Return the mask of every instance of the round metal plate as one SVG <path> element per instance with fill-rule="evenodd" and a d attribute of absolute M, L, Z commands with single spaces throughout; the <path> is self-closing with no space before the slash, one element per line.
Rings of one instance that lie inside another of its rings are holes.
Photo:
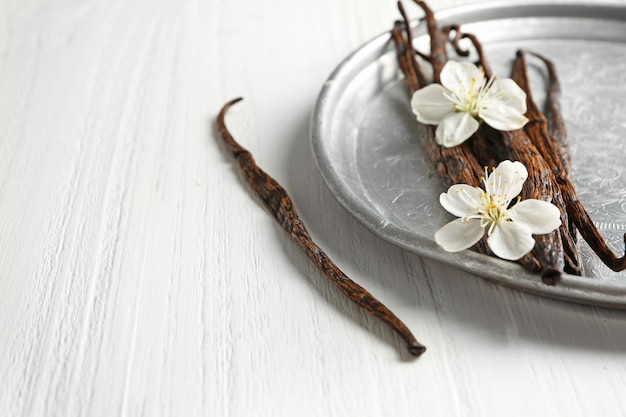
<path fill-rule="evenodd" d="M 538 277 L 514 263 L 468 251 L 447 254 L 434 243 L 433 233 L 452 218 L 439 206 L 438 195 L 445 190 L 421 149 L 415 131 L 416 122 L 410 110 L 408 90 L 398 71 L 394 47 L 388 34 L 384 34 L 362 47 L 340 64 L 322 88 L 312 119 L 311 130 L 313 152 L 320 170 L 331 191 L 345 208 L 367 227 L 386 240 L 407 249 L 499 283 L 546 296 L 594 305 L 626 308 L 626 272 L 615 273 L 602 264 L 586 245 L 582 245 L 585 272 L 583 277 L 567 275 L 561 284 L 553 287 L 544 285 Z M 555 61 L 563 88 L 562 104 L 572 150 L 576 185 L 581 198 L 603 235 L 620 256 L 624 250 L 623 235 L 626 230 L 626 40 L 626 7 L 613 3 L 589 6 L 579 2 L 541 2 L 518 4 L 514 0 L 452 9 L 436 14 L 440 24 L 461 23 L 464 31 L 476 34 L 483 43 L 488 57 L 497 75 L 508 77 L 516 50 L 522 48 L 540 53 Z M 534 98 L 542 102 L 546 90 L 545 71 L 539 63 L 529 59 Z M 428 40 L 423 22 L 418 20 L 413 28 L 416 48 L 428 53 Z"/>

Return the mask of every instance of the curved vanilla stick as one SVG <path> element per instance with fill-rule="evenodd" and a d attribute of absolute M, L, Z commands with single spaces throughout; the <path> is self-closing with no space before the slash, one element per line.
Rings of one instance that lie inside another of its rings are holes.
<path fill-rule="evenodd" d="M 405 340 L 409 352 L 415 356 L 419 356 L 426 351 L 426 347 L 418 342 L 406 325 L 385 306 L 366 290 L 346 276 L 330 259 L 318 245 L 313 242 L 305 226 L 298 216 L 292 200 L 284 188 L 257 165 L 251 153 L 236 142 L 225 125 L 225 115 L 229 108 L 243 99 L 237 98 L 225 104 L 218 115 L 217 122 L 219 132 L 223 142 L 235 159 L 242 174 L 252 189 L 261 199 L 266 208 L 270 211 L 281 226 L 329 280 L 349 299 L 371 315 L 379 318 L 390 327 Z"/>

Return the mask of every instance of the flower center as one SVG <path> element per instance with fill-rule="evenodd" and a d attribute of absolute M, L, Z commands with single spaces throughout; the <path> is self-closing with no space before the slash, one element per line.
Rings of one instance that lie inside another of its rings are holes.
<path fill-rule="evenodd" d="M 481 222 L 481 227 L 486 228 L 489 236 L 492 233 L 497 224 L 502 221 L 508 221 L 510 218 L 510 212 L 505 206 L 507 199 L 499 194 L 489 194 L 488 192 L 484 192 L 475 198 L 464 190 L 463 189 L 462 193 L 465 200 L 474 207 L 476 213 L 463 217 L 464 222 L 470 219 L 479 219 Z"/>
<path fill-rule="evenodd" d="M 463 190 L 463 196 L 466 202 L 472 205 L 476 213 L 463 217 L 464 222 L 470 219 L 479 219 L 482 227 L 487 229 L 487 234 L 490 236 L 499 222 L 511 220 L 511 212 L 507 207 L 509 203 L 509 197 L 505 190 L 508 180 L 502 178 L 500 174 L 488 177 L 488 168 L 485 166 L 485 175 L 481 179 L 485 186 L 486 191 L 479 194 L 476 198 Z"/>
<path fill-rule="evenodd" d="M 488 193 L 484 193 L 484 197 L 487 203 L 487 207 L 481 214 L 481 224 L 483 227 L 487 227 L 487 232 L 490 237 L 493 230 L 500 221 L 507 221 L 509 218 L 509 211 L 505 208 L 499 195 L 489 195 Z"/>
<path fill-rule="evenodd" d="M 478 116 L 478 105 L 482 94 L 481 87 L 477 88 L 476 85 L 477 83 L 476 78 L 471 78 L 471 85 L 468 98 L 466 101 L 466 107 L 465 111 L 474 117 Z"/>
<path fill-rule="evenodd" d="M 495 80 L 495 76 L 492 76 L 488 81 L 484 76 L 481 78 L 472 77 L 468 92 L 464 88 L 461 91 L 451 92 L 445 95 L 453 102 L 454 111 L 468 113 L 475 119 L 480 120 L 479 114 L 480 110 L 486 107 L 490 99 L 490 90 Z"/>

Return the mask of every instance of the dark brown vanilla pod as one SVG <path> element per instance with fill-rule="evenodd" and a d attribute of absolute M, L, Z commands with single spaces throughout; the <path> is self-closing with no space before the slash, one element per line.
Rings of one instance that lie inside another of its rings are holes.
<path fill-rule="evenodd" d="M 476 186 L 480 186 L 480 178 L 484 174 L 483 167 L 474 155 L 472 146 L 480 146 L 487 151 L 490 147 L 482 141 L 486 140 L 481 137 L 473 138 L 458 146 L 450 148 L 443 147 L 436 142 L 434 127 L 417 122 L 417 132 L 422 148 L 435 169 L 444 186 L 448 188 L 452 185 L 461 183 Z M 391 32 L 391 37 L 395 44 L 399 68 L 404 75 L 411 94 L 427 85 L 425 78 L 418 64 L 416 57 L 419 56 L 428 62 L 447 62 L 446 45 L 449 34 L 439 30 L 437 23 L 432 12 L 424 2 L 417 2 L 425 11 L 427 18 L 429 36 L 437 41 L 431 41 L 431 55 L 416 52 L 412 44 L 413 37 L 409 20 L 401 2 L 396 3 L 404 21 L 396 21 Z M 492 255 L 484 236 L 474 247 L 477 252 Z M 539 265 L 535 260 L 533 266 Z"/>
<path fill-rule="evenodd" d="M 626 254 L 621 257 L 616 256 L 604 239 L 595 225 L 591 217 L 580 200 L 567 200 L 568 213 L 574 224 L 583 238 L 602 261 L 606 265 L 613 271 L 618 272 L 626 270 Z M 626 232 L 624 235 L 625 249 L 626 247 Z M 571 197 L 576 197 L 572 193 Z"/>
<path fill-rule="evenodd" d="M 487 78 L 491 77 L 492 73 L 481 43 L 474 34 L 461 32 L 460 25 L 454 24 L 448 25 L 443 28 L 439 28 L 438 23 L 433 12 L 429 7 L 426 2 L 419 0 L 412 0 L 424 11 L 431 48 L 430 55 L 418 54 L 432 65 L 434 82 L 440 83 L 440 73 L 448 60 L 447 45 L 450 43 L 454 48 L 456 53 L 460 56 L 465 57 L 469 55 L 469 51 L 462 48 L 460 45 L 460 39 L 469 39 L 473 45 L 479 57 L 478 62 Z M 399 7 L 407 23 L 406 15 L 402 10 L 402 4 L 398 2 Z M 451 32 L 455 32 L 455 36 L 451 38 Z M 412 41 L 412 36 L 407 37 Z M 409 31 L 407 35 L 411 35 Z"/>
<path fill-rule="evenodd" d="M 552 140 L 548 133 L 546 120 L 538 109 L 532 98 L 526 73 L 526 64 L 523 52 L 518 52 L 514 70 L 514 79 L 526 92 L 528 98 L 527 102 L 528 108 L 527 117 L 531 120 L 525 128 L 545 159 L 554 174 L 556 183 L 562 195 L 563 201 L 567 215 L 567 228 L 572 242 L 576 241 L 574 228 L 576 228 L 598 257 L 612 270 L 618 272 L 626 269 L 626 253 L 620 258 L 612 251 L 601 235 L 588 212 L 580 201 L 570 174 L 566 170 L 557 150 L 562 145 L 562 140 Z M 569 260 L 581 266 L 580 255 L 573 259 L 572 252 L 568 250 Z M 626 243 L 626 233 L 624 239 Z"/>
<path fill-rule="evenodd" d="M 555 65 L 550 60 L 539 54 L 529 51 L 520 51 L 518 55 L 525 53 L 535 56 L 543 62 L 548 71 L 548 86 L 546 104 L 547 127 L 549 135 L 557 156 L 561 163 L 560 171 L 573 183 L 572 170 L 572 162 L 567 131 L 562 113 L 560 102 L 561 94 L 561 88 Z M 582 275 L 582 261 L 579 249 L 579 235 L 570 216 L 568 214 L 568 230 L 569 238 L 562 233 L 562 237 L 564 245 L 566 272 L 578 275 Z"/>
<path fill-rule="evenodd" d="M 557 155 L 561 161 L 565 172 L 571 180 L 572 178 L 572 162 L 569 141 L 567 135 L 567 131 L 563 116 L 560 102 L 561 96 L 561 88 L 560 83 L 555 66 L 552 61 L 541 55 L 531 51 L 522 51 L 534 56 L 543 61 L 548 71 L 548 79 L 549 83 L 546 102 L 546 113 L 548 121 L 548 132 L 555 145 Z"/>
<path fill-rule="evenodd" d="M 524 126 L 524 130 L 542 156 L 551 168 L 555 176 L 559 177 L 564 176 L 569 176 L 559 156 L 560 154 L 557 150 L 561 143 L 552 139 L 548 130 L 548 123 L 546 118 L 539 108 L 534 100 L 528 77 L 527 65 L 524 53 L 518 50 L 512 73 L 512 78 L 526 94 L 527 98 L 526 100 L 527 108 L 526 116 L 530 121 Z"/>
<path fill-rule="evenodd" d="M 502 149 L 492 147 L 483 136 L 476 134 L 459 146 L 447 148 L 436 143 L 434 134 L 435 128 L 429 127 L 431 131 L 421 136 L 425 151 L 446 187 L 460 183 L 476 186 L 480 185 L 479 178 L 484 174 L 483 165 L 497 159 L 496 153 Z M 478 52 L 480 64 L 487 77 L 491 75 L 490 67 L 484 54 L 482 46 L 476 37 L 470 34 L 462 33 L 458 25 L 450 25 L 440 29 L 433 12 L 424 1 L 412 0 L 424 11 L 430 42 L 430 55 L 419 54 L 432 64 L 434 82 L 440 82 L 440 74 L 443 67 L 448 61 L 447 47 L 448 43 L 452 43 L 456 51 L 465 56 L 470 52 L 462 49 L 458 43 L 461 38 L 469 38 Z M 401 3 L 397 2 L 407 28 L 406 42 L 412 45 L 412 35 L 410 31 L 410 24 Z M 456 36 L 450 40 L 451 31 L 456 31 Z M 417 61 L 413 58 L 412 62 L 414 66 L 418 67 Z M 477 153 L 477 148 L 483 151 Z M 426 86 L 422 84 L 418 88 Z M 411 93 L 417 91 L 412 89 Z"/>
<path fill-rule="evenodd" d="M 448 34 L 448 38 L 454 48 L 457 55 L 464 57 L 469 57 L 470 51 L 461 47 L 460 42 L 463 39 L 469 39 L 473 45 L 478 56 L 478 61 L 474 63 L 482 68 L 486 78 L 489 79 L 493 74 L 491 67 L 486 57 L 482 44 L 474 34 L 462 32 L 460 25 L 454 24 L 446 26 L 443 30 L 443 32 Z M 450 38 L 452 32 L 456 33 L 454 37 Z"/>
<path fill-rule="evenodd" d="M 478 186 L 480 177 L 482 173 L 482 168 L 467 146 L 459 146 L 451 148 L 446 148 L 436 143 L 434 127 L 417 122 L 418 132 L 423 149 L 446 187 L 458 183 L 463 183 Z M 402 3 L 398 2 L 398 7 L 404 21 L 395 23 L 391 33 L 396 49 L 399 66 L 406 79 L 411 94 L 426 85 L 425 78 L 416 60 L 416 54 L 412 44 L 412 35 L 410 27 L 410 22 L 403 7 Z M 437 26 L 432 13 L 423 2 L 417 2 L 423 4 L 431 21 L 428 28 L 437 39 L 443 39 Z M 436 50 L 431 51 L 431 56 L 438 56 L 437 60 L 445 59 L 445 42 L 433 44 Z"/>
<path fill-rule="evenodd" d="M 425 12 L 425 18 L 430 39 L 430 43 L 431 49 L 429 57 L 429 61 L 432 66 L 434 82 L 440 83 L 440 74 L 443 67 L 447 61 L 447 55 L 446 46 L 448 43 L 449 34 L 439 29 L 438 24 L 433 12 L 425 2 L 420 0 L 412 0 Z M 410 25 L 405 16 L 405 24 Z M 412 42 L 413 38 L 412 37 L 408 37 L 409 42 Z"/>
<path fill-rule="evenodd" d="M 418 64 L 416 57 L 417 53 L 413 46 L 413 35 L 409 18 L 400 0 L 397 3 L 398 9 L 404 21 L 396 21 L 391 33 L 396 49 L 398 62 L 401 70 L 405 77 L 409 86 L 410 94 L 421 88 L 427 84 L 425 77 Z M 429 59 L 427 56 L 423 59 Z"/>
<path fill-rule="evenodd" d="M 403 338 L 407 345 L 408 351 L 415 356 L 420 356 L 427 348 L 417 341 L 406 325 L 385 306 L 362 287 L 346 276 L 330 259 L 318 245 L 313 242 L 305 226 L 299 217 L 292 200 L 283 187 L 257 165 L 251 153 L 236 142 L 228 130 L 225 123 L 225 115 L 229 108 L 242 99 L 235 99 L 224 105 L 217 118 L 218 129 L 223 143 L 235 159 L 243 176 L 250 186 L 281 226 L 328 279 L 349 299 L 371 315 L 377 317 Z"/>
<path fill-rule="evenodd" d="M 562 261 L 556 259 L 559 255 L 558 247 L 559 245 L 559 238 L 543 235 L 540 236 L 535 236 L 536 245 L 533 251 L 523 257 L 516 262 L 520 264 L 526 269 L 534 273 L 541 274 L 543 282 L 549 285 L 554 285 L 559 282 L 562 274 L 554 272 L 561 270 Z M 520 157 L 520 152 L 514 149 L 511 151 L 510 132 L 506 132 L 508 139 L 503 138 L 503 133 L 487 126 L 482 126 L 477 135 L 484 136 L 484 141 L 500 148 L 500 161 L 505 159 L 516 160 Z M 559 194 L 558 187 L 555 194 L 554 189 L 543 191 L 547 195 L 551 194 L 557 197 Z M 530 188 L 530 170 L 529 172 L 529 179 L 525 184 L 526 189 Z M 550 253 L 544 254 L 545 248 L 551 248 Z M 556 247 L 552 242 L 556 239 L 557 240 Z M 491 166 L 497 165 L 497 162 Z M 527 190 L 527 194 L 531 194 Z"/>
<path fill-rule="evenodd" d="M 447 188 L 455 184 L 466 184 L 474 186 L 479 186 L 481 172 L 480 165 L 471 152 L 471 149 L 467 146 L 457 146 L 450 148 L 446 148 L 438 144 L 435 139 L 435 130 L 432 126 L 424 125 L 418 122 L 420 126 L 419 134 L 424 151 L 433 164 L 443 184 Z"/>
<path fill-rule="evenodd" d="M 391 33 L 396 49 L 398 64 L 402 72 L 409 87 L 409 92 L 417 91 L 420 87 L 426 85 L 425 79 L 423 74 L 419 68 L 415 59 L 415 52 L 412 47 L 412 43 L 407 43 L 404 37 L 404 23 L 400 21 L 396 21 L 392 30 Z M 408 26 L 407 29 L 410 37 L 410 26 Z M 400 3 L 398 4 L 402 12 L 404 12 Z"/>
<path fill-rule="evenodd" d="M 501 131 L 502 139 L 510 154 L 512 159 L 520 162 L 525 166 L 528 172 L 528 178 L 522 189 L 522 199 L 534 199 L 553 202 L 557 188 L 553 173 L 523 130 L 519 129 L 512 131 Z M 564 262 L 563 247 L 559 230 L 546 234 L 534 235 L 536 243 L 531 253 L 541 265 L 541 274 L 547 273 L 550 278 L 550 282 L 559 280 L 561 276 L 553 271 L 563 271 L 565 266 Z"/>
<path fill-rule="evenodd" d="M 473 154 L 475 155 L 476 159 L 482 162 L 486 167 L 495 167 L 502 161 L 507 159 L 512 160 L 511 156 L 503 142 L 501 135 L 494 131 L 494 129 L 485 124 L 483 124 L 473 137 L 466 141 L 471 145 Z"/>
<path fill-rule="evenodd" d="M 564 265 L 565 272 L 576 275 L 582 275 L 582 261 L 578 244 L 577 234 L 567 212 L 567 207 L 560 186 L 565 178 L 572 178 L 563 165 L 559 155 L 568 151 L 561 149 L 561 143 L 553 139 L 549 134 L 547 121 L 534 100 L 528 77 L 528 69 L 523 51 L 518 51 L 512 73 L 512 78 L 526 94 L 527 111 L 526 116 L 530 121 L 523 127 L 524 131 L 547 165 L 554 175 L 549 185 L 552 189 L 552 203 L 559 208 L 561 215 L 561 225 L 559 229 L 560 236 L 563 247 Z"/>

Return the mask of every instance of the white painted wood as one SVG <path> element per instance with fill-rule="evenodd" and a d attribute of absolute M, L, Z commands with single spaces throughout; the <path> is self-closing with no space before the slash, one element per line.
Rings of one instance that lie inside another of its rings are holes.
<path fill-rule="evenodd" d="M 321 0 L 316 2 L 211 0 L 61 0 L 4 0 L 0 5 L 0 352 L 0 416 L 487 416 L 621 416 L 626 414 L 626 313 L 553 301 L 507 289 L 401 250 L 378 239 L 347 215 L 324 185 L 312 159 L 308 141 L 308 119 L 320 87 L 333 68 L 356 47 L 390 28 L 397 14 L 393 0 Z M 327 282 L 253 198 L 218 142 L 213 121 L 222 104 L 237 95 L 246 97 L 227 117 L 234 135 L 255 154 L 258 162 L 290 191 L 314 238 L 351 277 L 365 286 L 399 315 L 430 349 L 416 362 L 402 353 L 402 344 L 391 332 L 353 307 Z M 432 1 L 434 9 L 470 2 L 465 0 Z"/>

